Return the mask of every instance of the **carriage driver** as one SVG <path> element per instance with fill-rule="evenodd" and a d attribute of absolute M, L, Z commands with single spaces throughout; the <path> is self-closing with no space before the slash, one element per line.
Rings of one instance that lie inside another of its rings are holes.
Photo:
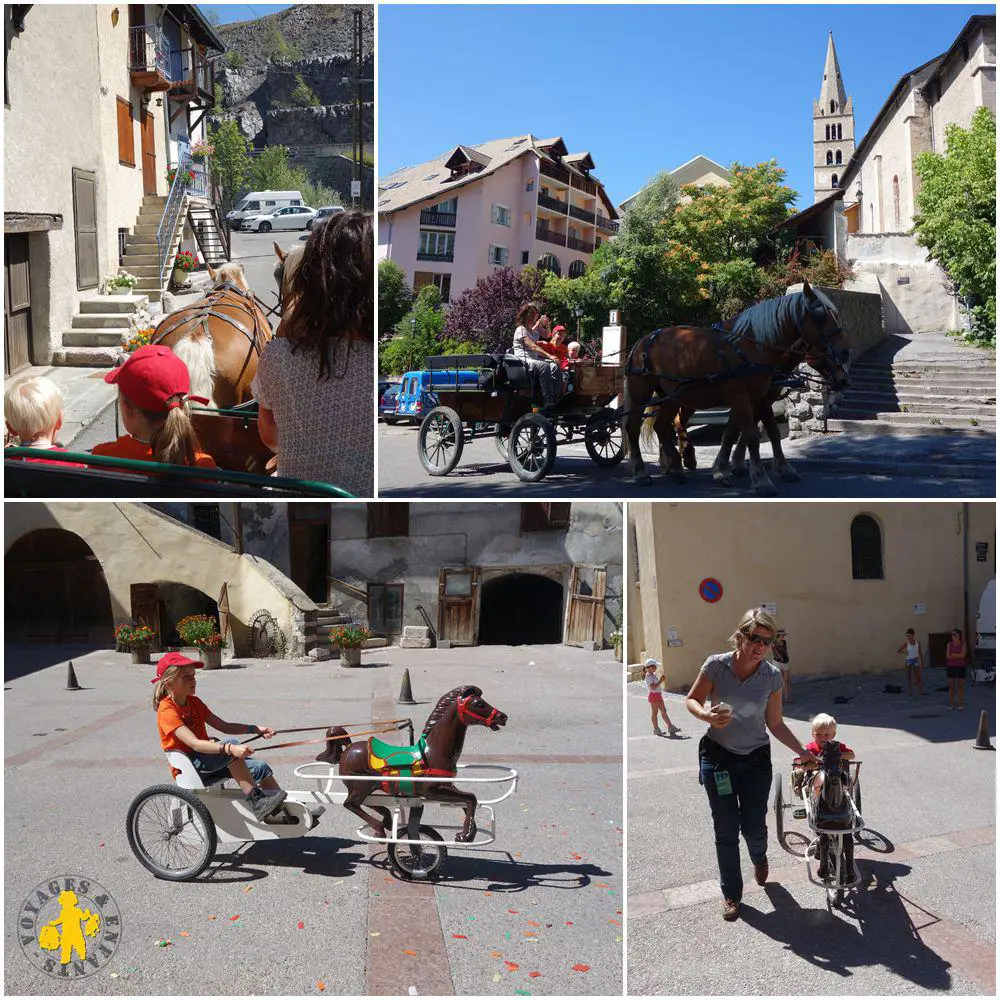
<path fill-rule="evenodd" d="M 539 346 L 548 330 L 549 319 L 541 315 L 539 308 L 533 303 L 527 303 L 521 307 L 516 316 L 517 327 L 514 334 L 512 353 L 515 357 L 522 359 L 532 375 L 538 379 L 545 408 L 554 406 L 562 390 L 562 379 L 558 364 Z"/>

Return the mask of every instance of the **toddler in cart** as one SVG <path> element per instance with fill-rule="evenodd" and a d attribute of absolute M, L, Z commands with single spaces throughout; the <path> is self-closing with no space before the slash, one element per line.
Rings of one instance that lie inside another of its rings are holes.
<path fill-rule="evenodd" d="M 811 721 L 812 741 L 803 748 L 815 757 L 822 759 L 824 747 L 829 743 L 835 741 L 837 726 L 836 720 L 830 715 L 820 712 Z M 806 776 L 810 770 L 815 769 L 815 765 L 805 764 L 794 766 L 792 773 L 792 785 L 797 794 L 802 796 Z M 839 743 L 842 761 L 846 762 L 854 759 L 855 753 L 843 743 Z M 821 777 L 817 771 L 812 783 L 812 795 L 818 795 L 821 785 Z M 844 780 L 848 780 L 846 764 L 844 770 Z"/>
<path fill-rule="evenodd" d="M 644 681 L 648 690 L 648 701 L 650 705 L 653 735 L 664 735 L 658 724 L 658 715 L 662 716 L 667 725 L 669 735 L 673 736 L 682 730 L 671 722 L 667 713 L 662 693 L 665 687 L 665 679 L 656 677 L 656 671 L 660 664 L 654 659 L 646 659 Z"/>
<path fill-rule="evenodd" d="M 207 705 L 195 696 L 196 684 L 195 670 L 204 665 L 175 652 L 163 654 L 157 665 L 153 698 L 162 750 L 179 751 L 189 756 L 206 786 L 230 776 L 237 781 L 257 819 L 262 821 L 280 808 L 287 794 L 279 786 L 268 763 L 250 759 L 253 750 L 250 746 L 208 739 L 206 724 L 228 735 L 255 734 L 270 739 L 276 734 L 273 729 L 245 723 L 226 722 L 211 712 Z"/>

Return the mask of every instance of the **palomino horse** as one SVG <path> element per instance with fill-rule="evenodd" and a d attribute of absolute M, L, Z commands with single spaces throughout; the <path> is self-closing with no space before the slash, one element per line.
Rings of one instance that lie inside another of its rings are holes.
<path fill-rule="evenodd" d="M 273 274 L 278 290 L 278 309 L 280 314 L 290 311 L 294 304 L 290 292 L 291 279 L 301 263 L 306 245 L 306 241 L 299 241 L 286 251 L 282 250 L 278 243 L 274 241 L 273 246 L 277 260 L 273 269 Z"/>
<path fill-rule="evenodd" d="M 420 739 L 414 747 L 395 747 L 370 738 L 343 746 L 348 733 L 341 726 L 327 730 L 327 749 L 316 758 L 331 763 L 338 763 L 341 777 L 387 775 L 384 790 L 391 794 L 444 802 L 459 802 L 465 806 L 465 818 L 462 830 L 454 838 L 459 842 L 470 842 L 475 838 L 477 797 L 473 794 L 461 791 L 453 784 L 468 725 L 478 724 L 495 731 L 507 723 L 507 716 L 483 700 L 481 688 L 461 685 L 444 695 L 430 714 Z M 347 787 L 346 808 L 364 820 L 379 838 L 386 837 L 385 826 L 392 821 L 387 808 L 368 803 L 371 813 L 361 806 L 378 786 L 375 782 L 344 780 Z M 441 777 L 441 782 L 406 782 L 406 776 Z"/>
<path fill-rule="evenodd" d="M 242 264 L 229 262 L 217 269 L 208 268 L 213 284 L 213 290 L 202 299 L 165 317 L 158 326 L 153 342 L 168 345 L 187 365 L 191 378 L 191 394 L 207 397 L 218 407 L 230 407 L 252 400 L 251 384 L 263 349 L 272 337 L 270 325 L 248 286 Z"/>
<path fill-rule="evenodd" d="M 839 389 L 847 384 L 847 363 L 851 355 L 834 304 L 806 282 L 802 292 L 767 300 L 750 307 L 732 321 L 733 330 L 675 327 L 652 331 L 635 344 L 629 355 L 623 401 L 623 422 L 627 448 L 636 482 L 644 485 L 650 483 L 639 449 L 639 433 L 645 407 L 656 392 L 658 413 L 653 424 L 660 442 L 660 466 L 679 483 L 685 482 L 680 457 L 673 442 L 673 421 L 681 405 L 695 409 L 728 405 L 750 453 L 750 476 L 753 489 L 761 495 L 774 495 L 776 489 L 761 465 L 754 405 L 768 393 L 772 378 L 781 363 L 806 361 Z M 713 472 L 715 480 L 725 482 L 727 473 L 720 469 L 718 458 Z"/>

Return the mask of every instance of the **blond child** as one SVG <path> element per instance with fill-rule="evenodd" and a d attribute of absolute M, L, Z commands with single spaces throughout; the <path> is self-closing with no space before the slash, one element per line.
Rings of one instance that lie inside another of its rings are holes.
<path fill-rule="evenodd" d="M 805 746 L 806 751 L 821 760 L 825 746 L 835 741 L 837 729 L 837 722 L 830 714 L 818 713 L 811 721 L 812 741 Z M 806 764 L 801 767 L 797 766 L 793 771 L 793 782 L 797 789 L 801 789 L 807 769 L 815 768 L 815 764 Z M 854 759 L 855 755 L 853 750 L 840 741 L 839 745 L 842 761 L 849 761 Z M 813 793 L 818 794 L 821 782 L 818 772 L 813 781 Z"/>
<path fill-rule="evenodd" d="M 667 713 L 662 693 L 665 688 L 665 678 L 658 678 L 656 672 L 660 665 L 655 659 L 646 659 L 645 664 L 644 682 L 648 690 L 648 701 L 650 705 L 652 726 L 654 735 L 665 735 L 658 725 L 658 716 L 661 715 L 666 723 L 669 735 L 672 736 L 681 731 L 679 727 L 672 724 Z"/>
<path fill-rule="evenodd" d="M 273 729 L 250 724 L 226 722 L 211 712 L 207 705 L 196 696 L 196 669 L 203 668 L 203 663 L 192 660 L 175 651 L 163 655 L 157 665 L 153 700 L 162 750 L 183 752 L 189 756 L 207 786 L 230 775 L 238 782 L 257 820 L 263 820 L 279 809 L 287 794 L 279 786 L 269 765 L 264 762 L 250 759 L 253 749 L 245 744 L 224 742 L 208 739 L 206 724 L 227 735 L 254 734 L 270 739 L 276 734 Z"/>
<path fill-rule="evenodd" d="M 61 390 L 51 379 L 41 376 L 28 378 L 15 382 L 4 394 L 4 413 L 8 437 L 21 447 L 40 449 L 61 452 L 67 451 L 55 441 L 55 436 L 62 427 L 64 399 Z M 61 465 L 67 467 L 82 467 L 74 463 L 51 461 L 41 458 L 26 458 L 25 461 Z"/>

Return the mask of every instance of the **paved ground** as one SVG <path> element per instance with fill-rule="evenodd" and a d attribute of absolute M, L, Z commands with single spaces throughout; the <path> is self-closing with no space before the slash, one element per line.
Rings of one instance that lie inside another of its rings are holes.
<path fill-rule="evenodd" d="M 973 750 L 980 709 L 985 707 L 994 726 L 995 689 L 969 688 L 965 712 L 949 712 L 938 671 L 933 672 L 924 698 L 883 693 L 885 682 L 903 683 L 899 674 L 795 683 L 786 718 L 801 739 L 808 735 L 808 718 L 820 710 L 832 712 L 840 722 L 838 734 L 862 759 L 863 815 L 869 827 L 856 856 L 873 881 L 840 911 L 828 911 L 822 890 L 806 881 L 802 859 L 804 822 L 785 815 L 785 848 L 777 844 L 773 810 L 769 812 L 771 878 L 763 889 L 756 886 L 744 849 L 745 894 L 741 918 L 730 925 L 721 919 L 718 875 L 707 800 L 697 781 L 697 742 L 705 728 L 685 711 L 681 694 L 668 696 L 668 713 L 684 732 L 672 740 L 651 735 L 645 689 L 634 683 L 627 687 L 629 915 L 628 990 L 630 994 L 725 995 L 824 995 L 995 994 L 995 755 Z M 775 744 L 773 762 L 787 784 L 791 754 Z M 845 706 L 832 703 L 835 694 L 852 699 Z"/>
<path fill-rule="evenodd" d="M 430 887 L 398 883 L 386 871 L 385 854 L 356 840 L 357 819 L 340 809 L 328 812 L 308 839 L 253 844 L 218 859 L 198 881 L 177 884 L 155 880 L 132 856 L 125 835 L 125 813 L 137 791 L 168 778 L 155 736 L 147 667 L 132 666 L 125 654 L 79 651 L 72 658 L 83 692 L 65 692 L 67 648 L 8 647 L 5 704 L 5 987 L 9 994 L 43 994 L 60 988 L 29 965 L 17 944 L 15 914 L 31 887 L 57 874 L 83 873 L 106 886 L 123 912 L 121 947 L 101 973 L 73 982 L 73 992 L 90 995 L 277 994 L 333 994 L 620 995 L 622 979 L 622 748 L 620 668 L 609 652 L 593 653 L 560 645 L 440 650 L 378 649 L 364 652 L 360 671 L 330 663 L 245 661 L 199 677 L 199 695 L 227 717 L 285 727 L 411 715 L 421 725 L 436 698 L 459 683 L 476 682 L 511 721 L 499 733 L 470 729 L 463 761 L 509 763 L 522 775 L 517 796 L 498 806 L 497 843 L 477 852 L 452 850 L 440 882 Z M 291 769 L 315 757 L 316 746 L 275 752 L 276 775 L 286 787 L 303 786 Z M 396 706 L 404 666 L 409 670 L 417 706 Z"/>

